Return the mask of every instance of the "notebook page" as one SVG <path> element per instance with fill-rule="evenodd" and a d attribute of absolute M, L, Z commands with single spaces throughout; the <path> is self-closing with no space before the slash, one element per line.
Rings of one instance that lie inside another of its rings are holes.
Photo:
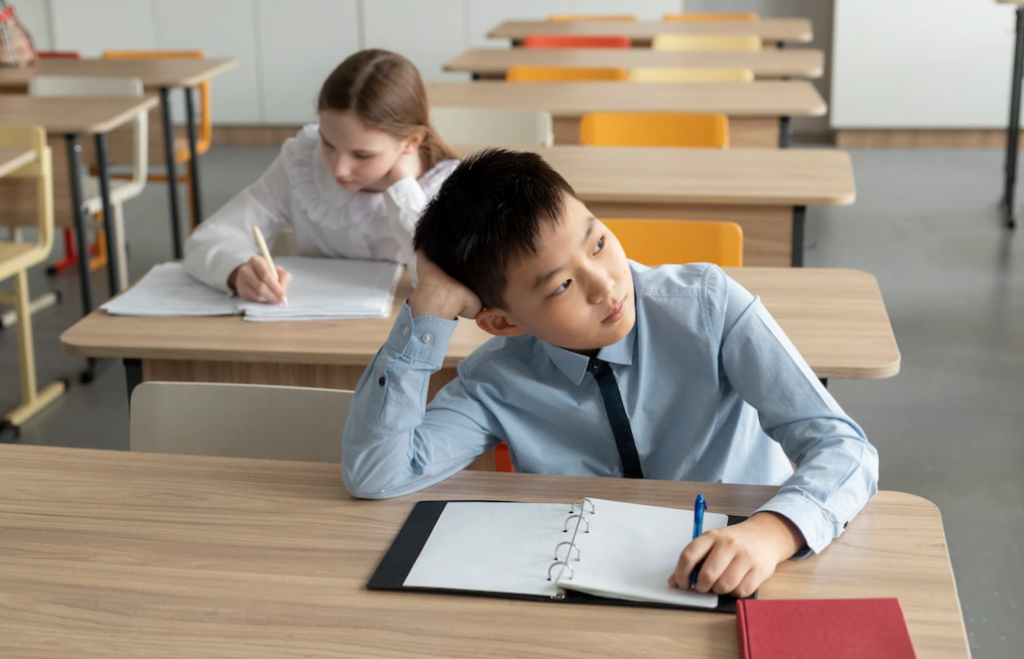
<path fill-rule="evenodd" d="M 220 291 L 211 288 L 189 276 L 180 263 L 165 263 L 156 265 L 132 287 L 117 297 L 100 306 L 111 315 L 134 316 L 217 316 L 237 314 L 237 300 Z"/>
<path fill-rule="evenodd" d="M 238 304 L 249 321 L 302 320 L 384 317 L 389 315 L 393 306 L 394 294 L 403 266 L 394 262 L 384 261 L 298 257 L 281 257 L 275 262 L 293 275 L 287 292 L 288 306 L 281 304 L 266 304 L 244 301 Z"/>
<path fill-rule="evenodd" d="M 572 578 L 566 572 L 558 582 L 561 587 L 600 596 L 628 600 L 713 608 L 718 604 L 718 595 L 698 593 L 669 586 L 666 580 L 676 567 L 681 550 L 692 540 L 693 511 L 593 499 L 596 513 L 590 518 L 590 533 L 585 536 L 589 542 L 581 547 L 580 561 L 575 563 Z M 705 512 L 703 527 L 704 531 L 728 526 L 728 515 Z"/>
<path fill-rule="evenodd" d="M 540 504 L 489 502 L 450 502 L 445 507 L 429 538 L 403 584 L 407 587 L 421 587 L 518 594 L 555 596 L 557 589 L 554 581 L 547 581 L 547 570 L 554 561 L 555 545 L 572 536 L 562 530 L 569 513 L 569 504 Z M 590 541 L 581 532 L 576 538 L 585 557 L 589 549 Z M 559 555 L 564 557 L 567 547 L 562 547 Z"/>

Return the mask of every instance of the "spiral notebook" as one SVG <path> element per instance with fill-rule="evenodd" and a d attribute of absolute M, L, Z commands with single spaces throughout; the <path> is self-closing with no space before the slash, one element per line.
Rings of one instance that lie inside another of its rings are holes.
<path fill-rule="evenodd" d="M 430 501 L 417 503 L 366 587 L 370 589 L 436 591 L 556 602 L 622 604 L 735 612 L 736 598 L 669 587 L 667 580 L 677 564 L 680 552 L 692 538 L 693 511 L 581 497 L 572 503 L 558 504 L 470 501 Z M 704 531 L 737 523 L 746 518 L 705 512 Z"/>

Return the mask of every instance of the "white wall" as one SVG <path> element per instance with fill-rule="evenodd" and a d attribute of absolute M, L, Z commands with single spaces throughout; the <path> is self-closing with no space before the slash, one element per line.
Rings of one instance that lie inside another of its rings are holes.
<path fill-rule="evenodd" d="M 1014 7 L 986 0 L 835 0 L 832 112 L 833 129 L 871 128 L 1006 128 L 1012 70 L 1014 27 Z"/>

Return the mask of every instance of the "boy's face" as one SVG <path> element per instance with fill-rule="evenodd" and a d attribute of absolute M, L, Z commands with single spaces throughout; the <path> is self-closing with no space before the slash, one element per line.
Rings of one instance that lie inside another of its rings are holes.
<path fill-rule="evenodd" d="M 536 255 L 526 257 L 508 269 L 504 309 L 487 309 L 478 316 L 478 324 L 491 333 L 506 336 L 528 333 L 560 347 L 582 353 L 594 353 L 602 347 L 618 342 L 630 332 L 635 322 L 634 290 L 632 277 L 625 253 L 615 236 L 576 198 L 565 194 L 565 211 L 559 223 L 545 223 L 542 228 Z"/>

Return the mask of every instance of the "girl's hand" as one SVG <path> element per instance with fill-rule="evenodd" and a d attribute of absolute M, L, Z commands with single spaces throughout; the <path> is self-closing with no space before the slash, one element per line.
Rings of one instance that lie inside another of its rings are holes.
<path fill-rule="evenodd" d="M 229 277 L 228 286 L 236 291 L 241 298 L 250 301 L 266 303 L 281 303 L 285 298 L 287 287 L 292 278 L 289 272 L 276 265 L 276 274 L 272 271 L 268 263 L 260 256 L 253 256 L 248 262 L 235 269 Z"/>
<path fill-rule="evenodd" d="M 384 178 L 384 189 L 405 178 L 418 178 L 422 172 L 422 165 L 420 159 L 419 150 L 415 149 L 410 153 L 402 153 Z"/>

